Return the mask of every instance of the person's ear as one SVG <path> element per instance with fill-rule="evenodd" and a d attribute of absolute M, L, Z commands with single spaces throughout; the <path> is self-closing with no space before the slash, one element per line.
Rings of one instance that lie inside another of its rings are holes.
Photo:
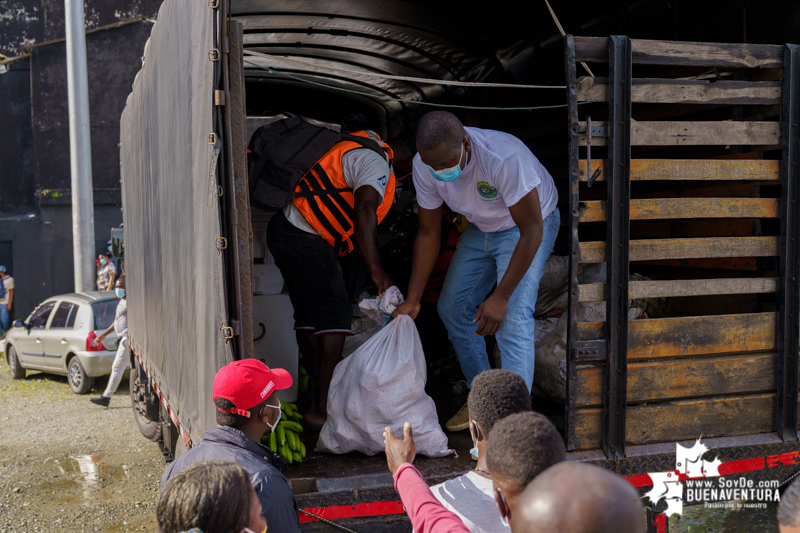
<path fill-rule="evenodd" d="M 485 438 L 483 433 L 480 427 L 476 421 L 471 420 L 469 430 L 470 428 L 470 432 L 472 439 L 476 442 L 478 442 Z"/>
<path fill-rule="evenodd" d="M 471 140 L 469 136 L 466 136 L 464 142 L 464 149 L 467 153 L 471 151 Z"/>

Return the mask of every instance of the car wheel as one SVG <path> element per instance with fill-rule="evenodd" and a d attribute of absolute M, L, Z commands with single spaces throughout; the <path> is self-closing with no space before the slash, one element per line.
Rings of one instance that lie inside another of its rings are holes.
<path fill-rule="evenodd" d="M 12 379 L 24 379 L 26 375 L 26 371 L 21 365 L 16 355 L 16 352 L 14 347 L 10 345 L 7 345 L 7 360 L 9 365 L 9 369 Z"/>
<path fill-rule="evenodd" d="M 73 393 L 78 394 L 86 394 L 91 390 L 95 379 L 88 377 L 78 357 L 77 356 L 73 356 L 68 363 L 68 382 Z"/>
<path fill-rule="evenodd" d="M 158 441 L 161 437 L 161 424 L 159 420 L 151 420 L 149 413 L 157 412 L 157 406 L 154 410 L 148 389 L 148 383 L 146 375 L 141 368 L 138 361 L 134 361 L 130 374 L 129 380 L 131 401 L 134 417 L 140 430 L 144 437 L 151 441 Z"/>

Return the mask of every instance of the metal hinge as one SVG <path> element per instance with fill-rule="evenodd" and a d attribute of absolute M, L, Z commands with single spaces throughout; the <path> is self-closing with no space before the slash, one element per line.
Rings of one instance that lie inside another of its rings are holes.
<path fill-rule="evenodd" d="M 224 106 L 226 102 L 225 99 L 225 92 L 221 90 L 215 90 L 214 93 L 214 97 L 215 105 L 218 106 Z"/>
<path fill-rule="evenodd" d="M 222 52 L 225 53 L 229 53 L 230 51 L 229 39 L 226 37 L 222 39 Z"/>
<path fill-rule="evenodd" d="M 572 359 L 576 362 L 594 362 L 605 361 L 607 358 L 607 344 L 605 339 L 594 340 L 574 341 L 573 344 Z"/>
<path fill-rule="evenodd" d="M 228 245 L 227 240 L 227 239 L 223 237 L 219 237 L 215 239 L 215 247 L 218 251 L 226 249 Z"/>
<path fill-rule="evenodd" d="M 232 320 L 231 322 L 231 326 L 233 330 L 234 335 L 237 336 L 241 336 L 242 332 L 242 328 L 241 323 L 239 320 Z"/>
<path fill-rule="evenodd" d="M 594 137 L 608 137 L 608 129 L 606 125 L 596 125 L 592 124 L 590 128 L 591 130 L 591 135 Z M 587 128 L 586 124 L 581 124 L 579 133 L 587 133 Z"/>

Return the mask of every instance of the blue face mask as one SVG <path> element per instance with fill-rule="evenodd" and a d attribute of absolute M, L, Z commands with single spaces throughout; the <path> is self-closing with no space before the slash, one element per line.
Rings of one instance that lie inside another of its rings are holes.
<path fill-rule="evenodd" d="M 106 259 L 100 259 L 100 264 L 102 265 L 106 265 L 107 261 Z"/>
<path fill-rule="evenodd" d="M 112 247 L 110 244 L 108 247 L 108 251 L 111 252 L 112 252 Z"/>
<path fill-rule="evenodd" d="M 123 288 L 115 288 L 115 293 L 118 298 L 120 298 L 120 299 L 125 297 L 125 289 Z"/>
<path fill-rule="evenodd" d="M 435 179 L 442 182 L 453 182 L 459 177 L 462 172 L 461 163 L 464 153 L 464 146 L 462 141 L 461 150 L 458 163 L 453 167 L 436 171 L 430 167 L 428 168 Z"/>

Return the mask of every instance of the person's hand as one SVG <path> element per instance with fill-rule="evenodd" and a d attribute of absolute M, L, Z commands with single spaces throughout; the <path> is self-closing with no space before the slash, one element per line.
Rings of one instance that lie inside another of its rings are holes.
<path fill-rule="evenodd" d="M 400 304 L 395 310 L 392 314 L 392 317 L 395 318 L 400 315 L 408 315 L 411 319 L 416 319 L 420 311 L 421 306 L 419 302 L 413 302 L 407 300 Z"/>
<path fill-rule="evenodd" d="M 412 428 L 410 422 L 405 422 L 403 430 L 403 441 L 396 438 L 393 431 L 390 427 L 386 427 L 384 433 L 384 440 L 388 466 L 393 475 L 404 462 L 412 463 L 415 457 L 416 451 L 412 433 Z"/>
<path fill-rule="evenodd" d="M 495 294 L 493 294 L 479 306 L 475 317 L 472 323 L 479 323 L 474 333 L 477 335 L 492 335 L 499 331 L 504 320 L 509 301 Z"/>
<path fill-rule="evenodd" d="M 378 268 L 371 272 L 371 277 L 376 286 L 378 291 L 378 295 L 382 297 L 385 291 L 389 289 L 394 284 L 388 274 L 382 268 Z"/>

